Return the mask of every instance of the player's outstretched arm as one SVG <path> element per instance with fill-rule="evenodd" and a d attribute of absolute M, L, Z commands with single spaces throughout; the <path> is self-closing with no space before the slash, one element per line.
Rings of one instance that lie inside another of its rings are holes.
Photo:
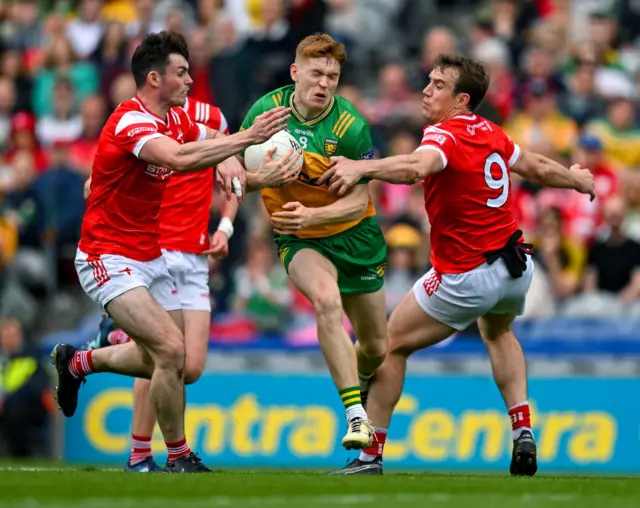
<path fill-rule="evenodd" d="M 167 167 L 180 172 L 189 172 L 204 169 L 215 165 L 254 144 L 262 143 L 286 127 L 286 121 L 290 115 L 289 108 L 279 107 L 270 110 L 257 117 L 251 127 L 241 132 L 228 136 L 187 143 L 181 145 L 176 141 L 166 136 L 161 136 L 151 139 L 144 144 L 138 156 L 141 159 L 149 163 Z"/>
<path fill-rule="evenodd" d="M 573 189 L 579 192 L 590 196 L 591 200 L 595 199 L 595 184 L 593 175 L 589 169 L 583 168 L 579 165 L 575 164 L 568 168 L 542 155 L 532 152 L 522 151 L 516 162 L 512 165 L 511 170 L 515 173 L 530 181 L 549 187 Z"/>
<path fill-rule="evenodd" d="M 329 184 L 329 191 L 334 192 L 341 196 L 345 194 L 349 188 L 356 184 L 363 178 L 375 179 L 398 184 L 412 184 L 423 179 L 430 174 L 436 173 L 444 169 L 445 165 L 443 158 L 439 150 L 431 149 L 422 149 L 407 155 L 401 155 L 375 160 L 360 160 L 356 161 L 340 157 L 331 158 L 331 168 L 320 177 L 319 184 Z"/>
<path fill-rule="evenodd" d="M 282 211 L 272 214 L 271 219 L 275 233 L 287 235 L 295 234 L 302 229 L 312 226 L 349 222 L 361 218 L 367 209 L 369 199 L 368 184 L 361 184 L 355 186 L 347 195 L 324 207 L 308 208 L 298 202 L 291 202 L 284 205 Z"/>

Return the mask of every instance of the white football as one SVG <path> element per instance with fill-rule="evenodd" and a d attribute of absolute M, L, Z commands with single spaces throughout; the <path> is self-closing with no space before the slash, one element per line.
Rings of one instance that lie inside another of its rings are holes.
<path fill-rule="evenodd" d="M 277 133 L 264 143 L 257 145 L 252 145 L 245 150 L 244 159 L 245 167 L 248 172 L 256 172 L 264 160 L 267 153 L 270 149 L 277 148 L 273 156 L 273 160 L 276 161 L 284 157 L 288 154 L 289 150 L 293 148 L 298 155 L 298 157 L 294 165 L 297 170 L 296 177 L 302 169 L 304 160 L 304 151 L 297 139 L 286 130 Z"/>

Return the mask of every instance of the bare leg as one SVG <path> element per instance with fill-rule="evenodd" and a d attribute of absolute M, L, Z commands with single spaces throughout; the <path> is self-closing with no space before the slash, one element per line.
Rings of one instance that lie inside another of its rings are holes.
<path fill-rule="evenodd" d="M 401 396 L 405 375 L 407 358 L 414 352 L 440 342 L 453 334 L 455 330 L 437 321 L 423 311 L 416 301 L 411 289 L 402 299 L 390 317 L 388 329 L 389 339 L 389 352 L 384 362 L 377 370 L 370 387 L 367 408 L 369 416 L 374 426 L 388 429 L 394 408 Z"/>
<path fill-rule="evenodd" d="M 154 365 L 149 392 L 158 417 L 159 424 L 166 442 L 178 442 L 184 439 L 184 345 L 182 333 L 170 314 L 161 307 L 146 288 L 136 288 L 112 300 L 107 306 L 107 311 L 122 328 L 126 332 L 149 353 Z M 104 354 L 119 347 L 129 346 L 133 348 L 133 343 L 95 351 Z M 112 364 L 118 369 L 118 357 L 112 358 Z"/>
<path fill-rule="evenodd" d="M 488 314 L 479 319 L 478 323 L 482 338 L 489 354 L 494 379 L 507 407 L 508 408 L 527 400 L 527 374 L 525 358 L 521 346 L 511 329 L 511 325 L 516 316 L 512 314 Z"/>
<path fill-rule="evenodd" d="M 304 249 L 297 252 L 289 265 L 289 275 L 293 283 L 311 302 L 315 310 L 319 343 L 333 380 L 339 392 L 344 405 L 349 430 L 341 442 L 346 449 L 359 449 L 371 445 L 374 432 L 368 421 L 367 415 L 362 405 L 358 378 L 356 353 L 351 340 L 343 325 L 343 308 L 337 281 L 337 271 L 330 261 L 314 250 Z"/>
<path fill-rule="evenodd" d="M 358 373 L 363 404 L 366 408 L 369 385 L 373 375 L 384 360 L 387 352 L 387 332 L 386 303 L 384 289 L 377 291 L 378 292 L 354 295 L 342 295 L 342 301 L 343 307 L 353 326 L 357 337 L 356 350 Z"/>
<path fill-rule="evenodd" d="M 208 344 L 210 323 L 210 311 L 183 310 L 182 315 L 184 322 L 186 355 L 185 364 L 185 384 L 194 383 L 200 376 L 204 368 Z M 149 389 L 150 383 L 145 379 L 136 379 L 133 391 L 133 409 L 132 434 L 137 437 L 151 438 L 156 422 L 156 415 L 154 407 L 149 396 Z"/>

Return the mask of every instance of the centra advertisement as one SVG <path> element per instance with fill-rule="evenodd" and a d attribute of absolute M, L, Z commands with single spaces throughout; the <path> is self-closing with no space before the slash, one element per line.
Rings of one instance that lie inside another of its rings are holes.
<path fill-rule="evenodd" d="M 200 453 L 206 463 L 214 467 L 335 468 L 343 466 L 346 459 L 357 454 L 343 450 L 340 444 L 346 425 L 342 403 L 328 376 L 245 373 L 241 374 L 206 374 L 187 390 L 186 434 L 192 449 Z M 385 451 L 385 467 L 389 469 L 441 470 L 508 469 L 511 451 L 511 432 L 510 423 L 496 387 L 490 378 L 408 376 L 403 396 L 396 408 Z M 541 471 L 640 473 L 640 406 L 636 403 L 640 389 L 640 379 L 544 378 L 530 381 L 530 400 Z M 132 379 L 109 374 L 92 375 L 81 390 L 79 406 L 75 417 L 64 421 L 64 458 L 70 462 L 124 464 L 129 453 L 132 394 Z M 160 432 L 156 429 L 153 446 L 157 460 L 165 460 L 166 454 Z"/>

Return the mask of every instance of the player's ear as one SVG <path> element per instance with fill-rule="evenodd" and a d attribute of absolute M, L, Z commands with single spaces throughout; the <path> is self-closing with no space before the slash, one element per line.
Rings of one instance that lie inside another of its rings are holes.
<path fill-rule="evenodd" d="M 296 63 L 292 63 L 290 66 L 290 74 L 292 81 L 297 82 L 298 66 Z"/>
<path fill-rule="evenodd" d="M 158 72 L 156 71 L 151 71 L 148 76 L 149 81 L 151 85 L 156 87 L 160 85 L 160 76 Z"/>
<path fill-rule="evenodd" d="M 457 95 L 457 103 L 458 107 L 462 108 L 466 108 L 469 104 L 470 99 L 470 95 L 466 93 L 461 93 Z"/>

